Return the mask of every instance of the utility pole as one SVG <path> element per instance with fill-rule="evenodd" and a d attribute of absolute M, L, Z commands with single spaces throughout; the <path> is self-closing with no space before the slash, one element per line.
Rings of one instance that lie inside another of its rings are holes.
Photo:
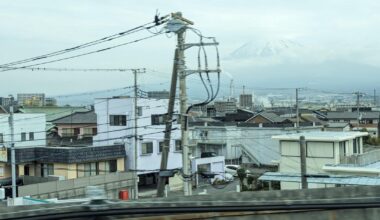
<path fill-rule="evenodd" d="M 373 99 L 374 103 L 373 106 L 376 107 L 377 105 L 376 91 L 376 89 L 374 89 L 374 101 Z"/>
<path fill-rule="evenodd" d="M 359 128 L 360 124 L 360 117 L 361 119 L 360 114 L 360 97 L 363 96 L 363 93 L 362 93 L 358 91 L 354 93 L 357 97 L 356 103 L 357 109 L 357 125 Z"/>
<path fill-rule="evenodd" d="M 134 199 L 138 199 L 138 176 L 137 172 L 138 168 L 138 161 L 137 163 L 138 155 L 138 110 L 139 112 L 138 103 L 138 94 L 137 75 L 139 73 L 145 73 L 145 69 L 132 69 L 132 71 L 134 75 L 134 134 L 134 167 L 134 171 L 135 175 L 134 180 Z"/>
<path fill-rule="evenodd" d="M 218 59 L 218 65 L 217 69 L 208 69 L 186 70 L 185 61 L 184 51 L 189 48 L 195 46 L 217 46 L 218 44 L 214 38 L 214 42 L 206 43 L 202 42 L 198 43 L 191 43 L 185 44 L 184 34 L 185 34 L 188 25 L 193 25 L 193 22 L 183 17 L 181 12 L 171 13 L 171 18 L 168 22 L 166 27 L 169 32 L 174 32 L 177 36 L 177 48 L 178 52 L 177 57 L 177 69 L 179 81 L 179 94 L 180 104 L 181 126 L 181 134 L 182 154 L 184 186 L 184 195 L 188 196 L 192 194 L 192 186 L 189 153 L 187 117 L 187 102 L 186 81 L 186 77 L 191 74 L 204 72 L 209 73 L 215 72 L 220 73 L 221 71 L 219 67 L 219 56 Z"/>
<path fill-rule="evenodd" d="M 175 102 L 176 90 L 177 81 L 178 73 L 177 75 L 178 68 L 177 70 L 178 58 L 178 49 L 175 50 L 175 51 L 173 67 L 172 74 L 170 91 L 169 96 L 168 110 L 165 119 L 165 127 L 164 144 L 161 155 L 161 160 L 160 171 L 163 171 L 167 169 L 168 158 L 169 152 L 171 135 L 173 116 Z M 168 178 L 160 174 L 159 178 L 157 190 L 157 197 L 162 197 L 164 196 L 164 192 L 167 179 Z"/>
<path fill-rule="evenodd" d="M 10 145 L 11 151 L 11 167 L 12 185 L 12 197 L 14 200 L 17 196 L 16 189 L 17 188 L 16 181 L 16 168 L 15 153 L 14 134 L 14 99 L 12 95 L 9 97 L 11 98 L 10 113 L 9 119 L 10 131 L 11 141 Z"/>
<path fill-rule="evenodd" d="M 301 174 L 301 187 L 302 189 L 306 189 L 308 188 L 307 184 L 306 171 L 306 141 L 304 136 L 301 136 L 300 139 L 300 156 Z"/>
<path fill-rule="evenodd" d="M 299 127 L 299 98 L 298 96 L 299 88 L 296 88 L 296 128 L 298 133 Z"/>

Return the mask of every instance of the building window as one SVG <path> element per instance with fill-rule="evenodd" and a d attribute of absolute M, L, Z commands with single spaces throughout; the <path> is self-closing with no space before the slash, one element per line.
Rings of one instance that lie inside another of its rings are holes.
<path fill-rule="evenodd" d="M 357 138 L 353 139 L 353 153 L 356 154 L 360 154 L 360 138 Z"/>
<path fill-rule="evenodd" d="M 83 133 L 84 136 L 93 136 L 94 135 L 93 132 L 94 131 L 93 128 L 84 128 Z"/>
<path fill-rule="evenodd" d="M 145 142 L 147 143 L 142 143 L 142 154 L 149 154 L 153 153 L 153 143 L 151 142 Z"/>
<path fill-rule="evenodd" d="M 116 172 L 117 170 L 117 160 L 111 160 L 109 161 L 108 162 L 109 168 L 109 172 Z"/>
<path fill-rule="evenodd" d="M 21 134 L 21 141 L 26 141 L 26 134 L 27 133 L 23 132 Z"/>
<path fill-rule="evenodd" d="M 42 177 L 46 177 L 50 175 L 54 175 L 54 165 L 52 164 L 41 164 L 41 175 Z"/>
<path fill-rule="evenodd" d="M 29 132 L 29 139 L 30 141 L 34 140 L 34 132 Z"/>
<path fill-rule="evenodd" d="M 152 125 L 164 125 L 165 123 L 166 115 L 162 114 L 153 114 L 155 115 L 151 115 L 151 121 Z"/>
<path fill-rule="evenodd" d="M 143 114 L 143 110 L 142 106 L 138 106 L 137 109 L 137 114 L 138 116 L 142 116 Z"/>
<path fill-rule="evenodd" d="M 126 126 L 126 115 L 110 115 L 110 125 L 113 126 Z"/>
<path fill-rule="evenodd" d="M 4 134 L 0 133 L 0 143 L 4 143 L 3 135 Z"/>
<path fill-rule="evenodd" d="M 181 140 L 175 140 L 175 151 L 181 151 L 182 149 L 182 145 Z"/>
<path fill-rule="evenodd" d="M 74 136 L 74 129 L 72 128 L 62 128 L 62 137 L 70 137 Z"/>
<path fill-rule="evenodd" d="M 85 178 L 87 176 L 91 176 L 98 175 L 99 173 L 99 166 L 98 162 L 92 162 L 90 163 L 85 163 L 84 166 L 84 174 Z"/>
<path fill-rule="evenodd" d="M 30 165 L 28 164 L 29 165 L 25 165 L 24 168 L 24 174 L 25 176 L 29 176 L 30 174 Z"/>

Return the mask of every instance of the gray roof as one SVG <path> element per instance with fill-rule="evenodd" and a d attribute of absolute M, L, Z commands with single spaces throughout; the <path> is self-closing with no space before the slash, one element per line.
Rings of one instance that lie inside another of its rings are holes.
<path fill-rule="evenodd" d="M 55 124 L 96 124 L 97 122 L 97 116 L 94 111 L 89 111 L 87 112 L 76 112 L 72 114 L 52 121 Z"/>
<path fill-rule="evenodd" d="M 357 119 L 357 112 L 327 112 L 326 118 L 331 120 L 332 119 Z M 361 118 L 364 119 L 378 119 L 380 115 L 380 112 L 360 112 Z"/>
<path fill-rule="evenodd" d="M 333 128 L 344 128 L 350 125 L 348 124 L 350 123 L 344 122 L 331 122 L 327 124 L 326 127 Z"/>
<path fill-rule="evenodd" d="M 246 121 L 248 121 L 258 116 L 261 116 L 265 118 L 274 123 L 280 123 L 286 120 L 286 118 L 283 118 L 274 113 L 270 112 L 263 112 L 259 113 L 253 116 L 249 119 Z"/>
<path fill-rule="evenodd" d="M 370 177 L 354 176 L 332 175 L 323 175 L 319 176 L 315 175 L 313 176 L 307 177 L 307 183 L 330 184 L 353 185 L 380 185 L 380 177 Z M 301 178 L 299 173 L 288 173 L 272 172 L 268 172 L 258 178 L 259 180 L 266 181 L 273 181 L 294 182 L 301 182 Z"/>

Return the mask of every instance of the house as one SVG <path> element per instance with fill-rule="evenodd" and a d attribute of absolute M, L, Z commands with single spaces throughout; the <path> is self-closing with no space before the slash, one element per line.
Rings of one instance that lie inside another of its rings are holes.
<path fill-rule="evenodd" d="M 17 149 L 32 147 L 41 147 L 46 145 L 46 138 L 45 125 L 46 123 L 44 114 L 21 114 L 17 113 L 13 115 L 14 147 Z M 7 152 L 10 152 L 11 142 L 11 128 L 9 122 L 10 114 L 0 114 L 0 147 L 2 153 L 0 159 L 0 179 L 8 177 L 8 174 L 10 174 L 10 166 L 7 164 L 11 158 L 7 156 Z"/>
<path fill-rule="evenodd" d="M 306 173 L 309 175 L 315 175 L 324 174 L 327 172 L 322 168 L 327 164 L 338 164 L 345 161 L 346 157 L 363 153 L 363 137 L 369 134 L 365 132 L 310 132 L 308 133 L 300 133 L 285 135 L 273 136 L 273 139 L 278 141 L 280 145 L 280 151 L 279 170 L 278 174 L 274 174 L 275 178 L 271 174 L 273 180 L 281 181 L 281 189 L 300 189 L 300 182 L 293 179 L 281 178 L 300 174 L 300 137 L 304 135 L 306 142 Z M 309 188 L 315 188 L 326 187 L 325 183 L 309 183 Z M 327 184 L 328 187 L 334 186 L 334 184 Z M 296 179 L 300 180 L 299 175 Z M 265 177 L 261 179 L 265 181 Z"/>
<path fill-rule="evenodd" d="M 72 114 L 76 112 L 88 112 L 89 110 L 90 109 L 84 107 L 66 106 L 61 107 L 55 106 L 32 107 L 30 107 L 22 106 L 16 111 L 15 112 L 21 113 L 34 114 L 38 113 L 47 115 L 46 116 L 46 122 L 51 122 L 55 120 Z"/>
<path fill-rule="evenodd" d="M 66 143 L 67 144 L 87 144 L 92 145 L 92 138 L 97 132 L 97 117 L 94 111 L 91 110 L 86 112 L 75 112 L 71 114 L 52 121 L 51 122 L 56 128 L 57 134 L 59 137 L 55 140 L 62 144 Z M 57 143 L 50 139 L 49 142 L 52 143 Z"/>
<path fill-rule="evenodd" d="M 96 99 L 95 104 L 95 112 L 97 116 L 97 121 L 98 133 L 93 137 L 93 146 L 108 146 L 117 144 L 121 144 L 125 145 L 126 157 L 128 158 L 126 166 L 129 170 L 135 169 L 134 165 L 135 145 L 137 145 L 137 171 L 140 178 L 140 183 L 147 182 L 155 182 L 160 168 L 162 147 L 163 146 L 165 126 L 165 116 L 167 112 L 168 99 L 161 99 L 139 98 L 137 101 L 137 129 L 138 139 L 136 144 L 134 137 L 135 133 L 134 98 L 128 97 L 115 97 L 111 98 L 104 98 Z M 180 125 L 178 119 L 173 122 L 168 160 L 168 169 L 177 169 L 182 167 L 182 145 L 180 139 Z M 178 112 L 179 107 L 178 102 L 175 102 L 175 112 Z"/>
<path fill-rule="evenodd" d="M 270 137 L 274 135 L 296 133 L 297 130 L 303 132 L 320 131 L 322 127 L 310 123 L 297 129 L 291 124 L 257 124 L 242 122 L 194 122 L 189 124 L 190 136 L 189 144 L 192 146 L 192 155 L 195 157 L 200 157 L 203 152 L 214 152 L 216 155 L 225 157 L 227 163 L 241 164 L 239 163 L 262 165 L 274 165 L 276 161 L 280 159 L 279 146 L 278 142 Z"/>

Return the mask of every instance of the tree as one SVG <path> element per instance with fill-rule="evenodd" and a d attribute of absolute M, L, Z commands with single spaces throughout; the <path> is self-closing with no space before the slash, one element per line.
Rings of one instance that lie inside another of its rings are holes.
<path fill-rule="evenodd" d="M 244 185 L 245 187 L 244 183 L 244 180 L 246 177 L 247 176 L 246 171 L 244 168 L 240 168 L 238 169 L 237 170 L 237 174 L 240 181 L 240 187 L 243 192 Z"/>

